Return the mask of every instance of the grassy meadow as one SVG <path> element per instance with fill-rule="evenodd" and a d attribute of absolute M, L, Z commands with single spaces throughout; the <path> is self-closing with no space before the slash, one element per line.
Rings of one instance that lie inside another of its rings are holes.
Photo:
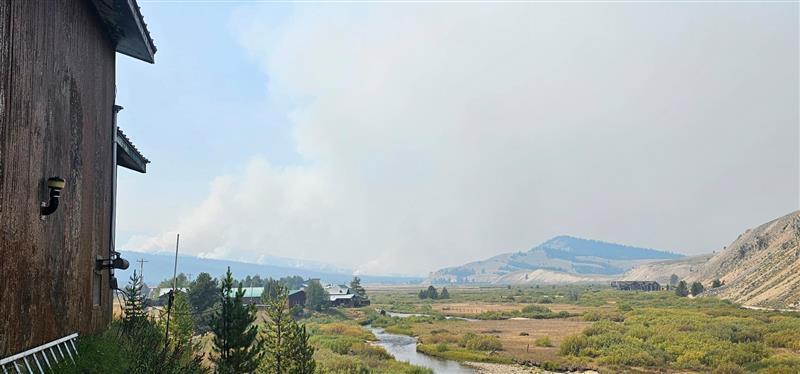
<path fill-rule="evenodd" d="M 759 373 L 800 373 L 800 313 L 777 312 L 745 309 L 730 302 L 710 297 L 685 298 L 668 291 L 654 292 L 623 292 L 599 286 L 541 286 L 534 287 L 460 287 L 448 289 L 450 298 L 445 300 L 418 299 L 419 287 L 377 287 L 367 289 L 374 305 L 370 308 L 350 313 L 355 322 L 386 328 L 387 332 L 417 336 L 419 340 L 418 352 L 453 360 L 502 363 L 523 362 L 550 369 L 593 368 L 602 372 Z M 380 316 L 374 308 L 383 308 L 387 311 L 426 314 L 407 318 Z M 462 317 L 470 320 L 448 318 L 447 316 Z"/>

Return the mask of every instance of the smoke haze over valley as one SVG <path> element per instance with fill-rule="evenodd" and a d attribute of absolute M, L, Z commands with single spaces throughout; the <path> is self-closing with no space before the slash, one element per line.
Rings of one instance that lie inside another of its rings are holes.
<path fill-rule="evenodd" d="M 798 208 L 798 24 L 795 4 L 597 4 L 581 7 L 570 4 L 472 4 L 322 5 L 175 6 L 156 2 L 148 5 L 148 19 L 159 45 L 159 70 L 120 60 L 119 101 L 151 109 L 119 114 L 152 162 L 146 179 L 120 172 L 117 247 L 140 251 L 170 251 L 177 231 L 181 233 L 183 253 L 207 258 L 266 263 L 269 256 L 314 260 L 366 274 L 407 274 L 426 277 L 431 271 L 529 248 L 561 234 L 691 255 L 718 251 L 744 230 Z"/>

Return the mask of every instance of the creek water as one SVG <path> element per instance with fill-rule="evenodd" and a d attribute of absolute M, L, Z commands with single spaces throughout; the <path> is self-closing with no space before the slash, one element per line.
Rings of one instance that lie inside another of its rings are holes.
<path fill-rule="evenodd" d="M 474 374 L 476 371 L 455 361 L 436 358 L 420 353 L 416 351 L 417 338 L 404 335 L 386 333 L 383 329 L 370 326 L 365 326 L 379 339 L 375 344 L 383 347 L 388 352 L 394 356 L 396 360 L 408 362 L 415 365 L 431 369 L 437 374 Z"/>

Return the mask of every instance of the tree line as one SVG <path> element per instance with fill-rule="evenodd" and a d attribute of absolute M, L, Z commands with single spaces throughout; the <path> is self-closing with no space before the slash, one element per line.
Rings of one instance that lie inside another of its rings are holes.
<path fill-rule="evenodd" d="M 245 293 L 242 281 L 235 281 L 229 268 L 222 280 L 213 279 L 209 273 L 200 273 L 195 280 L 185 284 L 187 292 L 175 292 L 173 296 L 168 335 L 167 346 L 193 357 L 180 372 L 203 372 L 199 347 L 193 340 L 194 334 L 213 333 L 209 360 L 215 364 L 215 373 L 250 373 L 254 372 L 274 374 L 291 373 L 305 374 L 314 372 L 316 365 L 313 357 L 315 349 L 308 343 L 309 335 L 304 324 L 297 321 L 287 303 L 290 286 L 295 286 L 298 277 L 288 277 L 277 280 L 269 278 L 263 283 L 265 288 L 262 298 L 265 309 L 266 319 L 261 326 L 256 324 L 256 309 L 254 305 L 244 304 Z M 134 333 L 145 326 L 152 325 L 161 330 L 163 335 L 167 333 L 165 310 L 157 319 L 149 317 L 145 311 L 141 277 L 134 272 L 129 284 L 124 290 L 125 298 L 123 324 L 127 332 Z M 310 281 L 307 291 L 322 290 L 316 293 L 316 308 L 323 308 L 328 296 L 319 281 Z"/>
<path fill-rule="evenodd" d="M 432 284 L 426 289 L 420 290 L 418 294 L 418 299 L 430 299 L 434 300 L 439 299 L 450 299 L 449 293 L 446 287 L 442 288 L 440 293 Z"/>
<path fill-rule="evenodd" d="M 675 294 L 682 297 L 686 297 L 690 294 L 693 296 L 697 296 L 701 294 L 705 291 L 705 286 L 700 282 L 696 281 L 689 285 L 685 280 L 679 280 L 679 277 L 675 274 L 670 275 L 670 286 L 673 287 Z M 724 286 L 724 281 L 720 281 L 719 279 L 712 280 L 711 288 L 718 288 Z"/>

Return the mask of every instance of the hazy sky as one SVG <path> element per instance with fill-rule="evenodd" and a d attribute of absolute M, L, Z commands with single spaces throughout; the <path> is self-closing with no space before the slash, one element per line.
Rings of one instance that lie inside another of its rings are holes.
<path fill-rule="evenodd" d="M 693 254 L 720 250 L 744 230 L 799 208 L 798 3 L 577 3 L 483 4 L 449 3 L 312 4 L 139 2 L 158 47 L 155 66 L 119 56 L 117 102 L 124 107 L 119 123 L 152 162 L 146 175 L 120 171 L 117 248 L 154 251 L 173 248 L 175 231 L 181 233 L 182 253 L 256 262 L 266 255 L 319 260 L 373 274 L 388 273 L 419 274 L 508 251 L 523 250 L 562 234 Z"/>

